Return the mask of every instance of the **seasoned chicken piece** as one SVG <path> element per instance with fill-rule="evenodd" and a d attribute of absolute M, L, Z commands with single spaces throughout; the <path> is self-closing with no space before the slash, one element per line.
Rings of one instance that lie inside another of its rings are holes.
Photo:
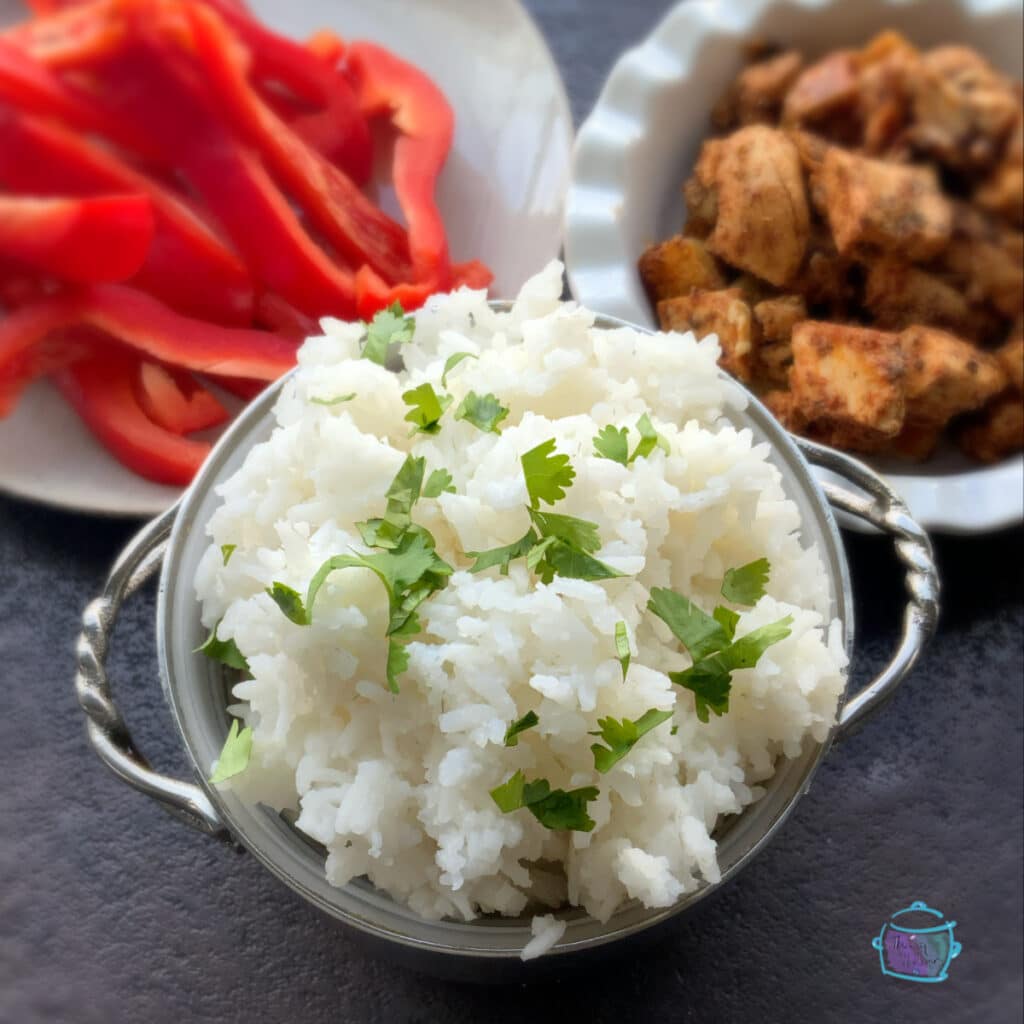
<path fill-rule="evenodd" d="M 790 50 L 766 58 L 749 65 L 741 72 L 731 88 L 725 103 L 725 110 L 716 111 L 716 126 L 724 129 L 756 123 L 775 123 L 778 119 L 784 97 L 797 78 L 803 66 L 803 58 L 799 52 Z"/>
<path fill-rule="evenodd" d="M 639 261 L 639 273 L 653 302 L 679 295 L 685 295 L 695 289 L 716 289 L 725 287 L 726 283 L 715 259 L 700 240 L 678 235 L 664 242 L 650 246 L 642 255 Z"/>
<path fill-rule="evenodd" d="M 786 133 L 796 147 L 803 167 L 810 177 L 813 185 L 814 176 L 820 171 L 823 164 L 825 155 L 832 144 L 825 138 L 812 132 L 798 129 L 790 129 Z"/>
<path fill-rule="evenodd" d="M 949 166 L 956 168 L 982 168 L 992 165 L 999 156 L 1003 143 L 1020 112 L 1020 100 L 1011 81 L 999 73 L 976 51 L 965 46 L 951 45 L 932 50 L 923 55 L 913 81 L 915 125 L 912 133 L 916 144 Z"/>
<path fill-rule="evenodd" d="M 938 254 L 948 243 L 952 226 L 952 207 L 942 193 L 934 168 L 899 165 L 863 157 L 832 146 L 826 153 L 820 172 L 815 179 L 813 197 L 822 202 L 838 251 L 844 255 L 878 249 L 887 254 L 911 261 L 924 261 Z"/>
<path fill-rule="evenodd" d="M 758 302 L 753 308 L 754 320 L 758 335 L 755 376 L 774 386 L 783 386 L 787 385 L 792 358 L 791 335 L 796 324 L 808 317 L 805 300 L 799 295 L 784 295 Z"/>
<path fill-rule="evenodd" d="M 1004 317 L 1009 319 L 1019 315 L 1024 305 L 1024 235 L 1003 226 L 963 203 L 957 203 L 952 240 L 942 257 L 940 265 L 945 277 L 961 291 L 969 304 L 989 303 Z"/>
<path fill-rule="evenodd" d="M 902 431 L 886 445 L 878 453 L 922 463 L 931 457 L 938 445 L 944 429 L 944 425 L 924 424 L 905 422 Z"/>
<path fill-rule="evenodd" d="M 912 79 L 918 72 L 919 54 L 915 47 L 896 31 L 886 31 L 877 36 L 857 55 L 856 62 L 859 69 L 858 84 L 858 107 L 863 133 L 863 147 L 866 153 L 874 155 L 890 152 L 908 125 L 912 103 Z"/>
<path fill-rule="evenodd" d="M 947 332 L 922 326 L 912 326 L 899 335 L 906 362 L 904 383 L 906 403 L 906 419 L 908 423 L 943 426 L 954 416 L 979 408 L 1007 387 L 1007 376 L 996 357 Z"/>
<path fill-rule="evenodd" d="M 1000 161 L 985 181 L 979 186 L 974 195 L 974 202 L 983 208 L 1002 217 L 1018 228 L 1024 227 L 1024 113 L 1017 117 L 1014 129 Z"/>
<path fill-rule="evenodd" d="M 855 107 L 857 99 L 857 69 L 854 51 L 836 51 L 804 70 L 787 94 L 783 106 L 782 123 L 790 127 L 810 122 L 819 122 L 827 116 L 834 116 L 839 112 L 850 111 Z"/>
<path fill-rule="evenodd" d="M 671 298 L 659 302 L 657 308 L 659 321 L 663 330 L 692 331 L 699 339 L 712 333 L 717 335 L 722 352 L 718 363 L 727 371 L 742 381 L 750 381 L 753 364 L 753 351 L 751 313 L 750 308 L 743 300 L 739 289 L 731 288 L 717 291 L 696 291 L 686 296 Z"/>
<path fill-rule="evenodd" d="M 701 185 L 711 176 L 716 195 L 717 219 L 707 241 L 708 249 L 730 264 L 780 286 L 794 276 L 802 264 L 809 235 L 809 214 L 797 149 L 783 132 L 752 124 L 717 142 L 719 149 L 706 157 L 703 152 L 695 178 Z M 710 205 L 706 200 L 701 207 L 701 216 Z"/>
<path fill-rule="evenodd" d="M 864 305 L 872 314 L 876 324 L 881 328 L 898 330 L 916 324 L 924 324 L 945 328 L 963 336 L 973 336 L 974 328 L 971 308 L 962 293 L 935 275 L 911 266 L 893 261 L 878 261 L 869 268 L 865 290 Z"/>
<path fill-rule="evenodd" d="M 792 431 L 799 431 L 800 424 L 796 416 L 793 396 L 790 391 L 778 389 L 770 391 L 761 396 L 761 401 L 782 425 L 786 429 Z"/>
<path fill-rule="evenodd" d="M 878 451 L 900 432 L 904 424 L 905 404 L 903 383 L 905 359 L 899 336 L 869 329 L 831 323 L 804 321 L 796 326 L 792 334 L 793 365 L 790 375 L 795 417 L 808 437 L 837 447 L 866 452 Z"/>
<path fill-rule="evenodd" d="M 962 431 L 959 438 L 960 446 L 965 453 L 983 462 L 991 463 L 996 462 L 1017 451 L 1024 449 L 1024 404 L 1018 394 L 1008 394 L 999 398 L 972 423 Z"/>
<path fill-rule="evenodd" d="M 814 222 L 811 229 L 811 239 L 808 246 L 807 258 L 800 274 L 792 283 L 793 290 L 800 292 L 810 304 L 827 307 L 833 317 L 844 317 L 855 296 L 855 290 L 851 276 L 851 261 L 839 255 L 828 227 Z"/>
<path fill-rule="evenodd" d="M 1018 394 L 1024 394 L 1024 328 L 1019 323 L 1017 328 L 1009 340 L 994 353 L 1007 377 L 1011 385 Z"/>
<path fill-rule="evenodd" d="M 684 230 L 684 235 L 706 239 L 714 227 L 718 214 L 718 200 L 716 180 L 724 148 L 723 140 L 713 139 L 704 142 L 694 172 L 684 185 L 683 191 L 688 217 Z"/>

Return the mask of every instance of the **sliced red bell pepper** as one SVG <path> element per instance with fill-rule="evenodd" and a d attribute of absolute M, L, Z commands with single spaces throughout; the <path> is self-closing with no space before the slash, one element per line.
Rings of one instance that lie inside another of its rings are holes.
<path fill-rule="evenodd" d="M 83 326 L 95 328 L 153 359 L 175 366 L 212 375 L 237 376 L 268 381 L 275 379 L 294 366 L 297 347 L 294 341 L 269 332 L 219 326 L 181 316 L 148 295 L 119 285 L 98 285 L 23 308 L 0 320 L 0 379 L 6 379 L 7 369 L 55 330 Z"/>
<path fill-rule="evenodd" d="M 246 54 L 241 50 L 225 23 L 214 11 L 196 5 L 186 9 L 205 76 L 227 119 L 254 143 L 283 187 L 293 195 L 329 244 L 356 267 L 366 262 L 385 279 L 394 282 L 405 280 L 411 274 L 406 236 L 402 228 L 367 199 L 347 175 L 302 141 L 262 100 L 246 79 Z"/>
<path fill-rule="evenodd" d="M 27 194 L 51 193 L 90 196 L 119 192 L 134 192 L 149 198 L 155 217 L 157 230 L 145 264 L 133 283 L 181 312 L 223 323 L 245 324 L 251 322 L 253 307 L 253 286 L 243 263 L 191 209 L 186 201 L 148 176 L 136 171 L 105 148 L 57 125 L 32 116 L 0 109 L 0 185 Z"/>
<path fill-rule="evenodd" d="M 390 286 L 369 268 L 364 266 L 356 273 L 356 296 L 358 316 L 365 320 L 370 320 L 374 314 L 398 302 L 406 312 L 419 309 L 429 296 L 439 291 L 430 284 L 404 284 Z M 453 265 L 451 269 L 450 291 L 464 286 L 473 289 L 486 289 L 493 279 L 493 275 L 485 265 L 477 260 L 466 263 Z"/>
<path fill-rule="evenodd" d="M 217 377 L 217 384 L 231 394 L 248 402 L 255 398 L 268 386 L 267 382 L 237 377 Z"/>
<path fill-rule="evenodd" d="M 53 70 L 81 67 L 116 44 L 119 31 L 124 27 L 111 15 L 117 0 L 90 0 L 85 3 L 68 4 L 47 14 L 15 25 L 4 32 L 4 37 Z"/>
<path fill-rule="evenodd" d="M 366 117 L 388 115 L 400 135 L 395 142 L 392 173 L 394 187 L 407 224 L 410 250 L 418 282 L 430 282 L 438 291 L 447 288 L 450 281 L 449 255 L 444 225 L 435 200 L 436 184 L 452 144 L 454 129 L 453 113 L 443 94 L 425 74 L 377 45 L 366 42 L 355 42 L 348 47 L 346 70 Z"/>
<path fill-rule="evenodd" d="M 184 435 L 218 426 L 230 419 L 230 413 L 216 397 L 190 374 L 150 361 L 144 361 L 139 366 L 137 384 L 137 397 L 140 405 L 148 417 L 163 428 L 179 435 Z"/>
<path fill-rule="evenodd" d="M 43 199 L 0 196 L 0 254 L 71 282 L 90 283 L 123 281 L 137 273 L 146 259 L 154 231 L 153 209 L 146 197 L 129 195 L 80 199 Z"/>
<path fill-rule="evenodd" d="M 141 476 L 159 483 L 180 486 L 189 484 L 212 447 L 209 443 L 181 437 L 156 424 L 147 416 L 136 395 L 135 386 L 140 358 L 111 349 L 96 357 L 77 362 L 53 375 L 56 385 L 90 430 L 118 461 Z"/>
<path fill-rule="evenodd" d="M 262 326 L 300 341 L 318 332 L 316 320 L 303 314 L 288 303 L 280 296 L 271 292 L 264 292 L 258 297 L 256 307 L 256 320 Z"/>

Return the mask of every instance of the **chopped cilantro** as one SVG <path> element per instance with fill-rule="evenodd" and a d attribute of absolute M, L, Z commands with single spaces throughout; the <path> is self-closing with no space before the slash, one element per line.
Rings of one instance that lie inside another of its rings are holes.
<path fill-rule="evenodd" d="M 411 408 L 403 419 L 413 424 L 413 434 L 420 432 L 434 435 L 440 431 L 440 419 L 453 400 L 451 396 L 443 393 L 439 396 L 429 382 L 402 393 L 403 402 Z"/>
<path fill-rule="evenodd" d="M 601 731 L 590 734 L 596 735 L 603 739 L 607 746 L 596 743 L 591 746 L 594 757 L 595 769 L 601 773 L 606 773 L 625 756 L 645 734 L 672 717 L 673 711 L 662 711 L 655 709 L 650 709 L 634 722 L 625 717 L 621 722 L 611 717 L 597 720 Z"/>
<path fill-rule="evenodd" d="M 647 608 L 664 621 L 676 637 L 685 647 L 695 662 L 710 653 L 720 650 L 729 643 L 729 639 L 721 623 L 705 613 L 686 597 L 664 588 L 654 588 L 651 593 Z"/>
<path fill-rule="evenodd" d="M 641 437 L 636 448 L 629 458 L 630 463 L 639 458 L 646 458 L 653 452 L 656 447 L 662 449 L 666 455 L 672 453 L 668 440 L 654 428 L 647 413 L 643 413 L 636 425 Z"/>
<path fill-rule="evenodd" d="M 484 432 L 500 433 L 500 424 L 509 416 L 509 409 L 503 406 L 494 394 L 479 395 L 471 390 L 461 402 L 455 414 L 456 420 L 465 420 Z"/>
<path fill-rule="evenodd" d="M 274 582 L 267 592 L 287 618 L 297 625 L 310 625 L 310 618 L 302 597 L 296 590 L 280 582 Z"/>
<path fill-rule="evenodd" d="M 510 725 L 506 731 L 503 744 L 507 747 L 513 747 L 518 745 L 519 739 L 519 734 L 529 729 L 534 727 L 539 723 L 539 719 L 536 713 L 532 709 L 521 718 Z"/>
<path fill-rule="evenodd" d="M 532 508 L 538 508 L 541 500 L 551 505 L 564 498 L 566 489 L 571 486 L 576 474 L 569 462 L 569 456 L 565 454 L 555 454 L 556 439 L 551 438 L 525 453 L 521 458 L 527 488 Z"/>
<path fill-rule="evenodd" d="M 332 406 L 348 402 L 356 398 L 356 392 L 332 397 L 313 397 L 309 399 L 310 403 L 326 406 Z"/>
<path fill-rule="evenodd" d="M 213 772 L 208 781 L 212 784 L 219 784 L 243 772 L 247 766 L 251 755 L 252 741 L 252 730 L 248 726 L 240 731 L 238 719 L 233 719 L 229 732 Z"/>
<path fill-rule="evenodd" d="M 387 366 L 389 353 L 392 346 L 401 344 L 412 340 L 415 329 L 415 318 L 405 316 L 401 304 L 396 302 L 388 308 L 377 313 L 366 327 L 366 340 L 360 356 L 382 366 Z"/>
<path fill-rule="evenodd" d="M 472 551 L 466 552 L 466 556 L 475 559 L 474 564 L 469 571 L 475 574 L 483 571 L 493 566 L 499 566 L 501 575 L 508 575 L 510 561 L 527 556 L 539 540 L 535 531 L 531 528 L 523 537 L 509 545 L 480 552 Z"/>
<path fill-rule="evenodd" d="M 726 636 L 727 640 L 731 642 L 735 635 L 735 631 L 740 617 L 738 613 L 724 606 L 719 605 L 713 610 L 713 618 L 721 625 Z"/>
<path fill-rule="evenodd" d="M 442 468 L 433 471 L 423 488 L 422 494 L 423 498 L 437 498 L 443 493 L 455 493 L 455 488 L 452 484 L 452 476 L 448 470 Z"/>
<path fill-rule="evenodd" d="M 527 783 L 522 771 L 518 771 L 504 783 L 491 791 L 492 798 L 502 812 L 507 813 L 526 807 L 544 827 L 553 830 L 571 830 L 589 832 L 596 826 L 587 813 L 587 804 L 598 797 L 600 791 L 595 787 L 585 787 L 570 791 L 551 790 L 549 781 L 542 779 Z"/>
<path fill-rule="evenodd" d="M 597 551 L 601 545 L 597 524 L 579 518 L 548 512 L 543 512 L 535 508 L 528 510 L 535 527 L 542 537 L 556 538 L 588 554 Z"/>
<path fill-rule="evenodd" d="M 467 351 L 463 351 L 452 354 L 446 361 L 441 378 L 441 385 L 447 388 L 447 380 L 448 374 L 458 366 L 463 361 L 467 359 L 476 359 L 480 358 L 475 354 Z"/>
<path fill-rule="evenodd" d="M 721 589 L 722 596 L 731 603 L 750 606 L 756 604 L 765 593 L 770 573 L 770 564 L 767 558 L 761 558 L 738 568 L 731 569 L 726 572 Z"/>
<path fill-rule="evenodd" d="M 220 547 L 222 557 L 223 565 L 226 566 L 237 547 L 235 544 L 225 544 Z"/>
<path fill-rule="evenodd" d="M 560 540 L 554 539 L 554 541 L 545 553 L 544 563 L 550 570 L 552 576 L 557 575 L 567 578 L 594 581 L 621 577 L 623 574 L 590 555 Z M 551 582 L 548 577 L 544 582 Z"/>
<path fill-rule="evenodd" d="M 217 637 L 218 622 L 211 631 L 207 639 L 196 651 L 231 668 L 246 672 L 250 671 L 248 662 L 237 646 L 234 640 L 221 641 Z"/>
<path fill-rule="evenodd" d="M 674 724 L 670 730 L 670 735 L 673 736 L 677 735 L 678 731 L 678 725 Z"/>
<path fill-rule="evenodd" d="M 628 464 L 628 433 L 627 428 L 619 428 L 609 425 L 602 429 L 594 439 L 594 449 L 597 456 L 617 462 L 624 466 Z"/>
<path fill-rule="evenodd" d="M 412 525 L 411 515 L 414 505 L 420 499 L 426 462 L 424 458 L 409 455 L 403 463 L 385 495 L 387 503 L 384 517 L 355 524 L 368 547 L 395 548 Z"/>
<path fill-rule="evenodd" d="M 627 625 L 625 621 L 620 621 L 616 623 L 614 636 L 615 640 L 616 653 L 622 669 L 623 682 L 625 682 L 630 664 L 631 658 L 631 653 L 629 639 L 627 629 Z"/>
<path fill-rule="evenodd" d="M 409 655 L 405 646 L 393 638 L 389 638 L 386 668 L 386 676 L 389 688 L 394 694 L 399 692 L 397 677 L 408 668 L 409 660 Z"/>

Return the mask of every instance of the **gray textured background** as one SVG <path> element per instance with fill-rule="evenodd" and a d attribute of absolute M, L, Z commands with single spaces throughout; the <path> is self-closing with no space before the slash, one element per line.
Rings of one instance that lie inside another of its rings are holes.
<path fill-rule="evenodd" d="M 109 774 L 88 751 L 71 689 L 72 647 L 80 611 L 134 527 L 128 524 L 94 521 L 0 499 L 0 944 L 0 1022 L 138 1022 L 190 1021 L 501 1022 L 559 1018 L 588 1021 L 914 1022 L 1019 1021 L 1022 1001 L 1022 665 L 1024 535 L 1019 529 L 981 539 L 942 539 L 937 548 L 948 591 L 940 635 L 914 675 L 876 722 L 832 752 L 808 796 L 774 843 L 713 905 L 678 923 L 662 943 L 585 973 L 538 985 L 489 988 L 443 983 L 413 974 L 365 954 L 349 932 L 305 905 L 252 861 L 187 831 Z M 617 53 L 646 33 L 666 5 L 662 0 L 531 0 L 566 77 L 577 121 L 585 115 Z M 181 770 L 182 761 L 155 677 L 152 593 L 133 602 L 117 632 L 112 668 L 138 744 L 161 767 Z M 870 941 L 890 913 L 919 898 L 955 917 L 963 952 L 943 985 L 916 985 L 882 977 Z M 895 637 L 900 585 L 884 541 L 852 536 L 848 541 L 860 628 L 857 679 L 877 668 Z"/>

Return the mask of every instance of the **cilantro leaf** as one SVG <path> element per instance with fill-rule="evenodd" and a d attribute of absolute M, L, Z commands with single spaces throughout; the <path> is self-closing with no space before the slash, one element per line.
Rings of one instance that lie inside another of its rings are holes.
<path fill-rule="evenodd" d="M 614 636 L 617 655 L 619 661 L 622 669 L 623 682 L 625 682 L 630 664 L 631 658 L 631 653 L 626 621 L 620 621 L 616 623 Z"/>
<path fill-rule="evenodd" d="M 521 458 L 527 490 L 533 508 L 538 508 L 541 500 L 551 505 L 564 498 L 566 489 L 571 486 L 576 474 L 569 462 L 569 456 L 565 454 L 555 454 L 556 439 L 551 438 L 525 453 Z"/>
<path fill-rule="evenodd" d="M 691 690 L 695 695 L 697 717 L 704 723 L 709 722 L 709 711 L 721 716 L 728 711 L 732 672 L 738 669 L 754 667 L 767 648 L 791 635 L 792 615 L 759 628 L 732 643 L 724 649 L 696 661 L 692 667 L 684 671 L 668 673 L 672 682 Z"/>
<path fill-rule="evenodd" d="M 309 399 L 311 403 L 324 406 L 333 406 L 351 401 L 357 397 L 356 392 L 347 394 L 330 397 L 313 397 Z"/>
<path fill-rule="evenodd" d="M 597 524 L 571 516 L 541 511 L 532 507 L 529 511 L 531 519 L 541 536 L 557 538 L 587 554 L 595 552 L 601 547 Z"/>
<path fill-rule="evenodd" d="M 410 406 L 410 410 L 403 419 L 407 422 L 412 423 L 414 427 L 413 434 L 420 432 L 433 435 L 440 431 L 440 419 L 453 400 L 451 396 L 443 393 L 438 395 L 430 383 L 426 382 L 413 389 L 404 392 L 402 398 L 406 405 Z"/>
<path fill-rule="evenodd" d="M 393 638 L 389 638 L 386 668 L 386 676 L 389 689 L 394 693 L 399 693 L 399 687 L 397 681 L 398 676 L 408 669 L 409 661 L 409 655 L 405 646 Z"/>
<path fill-rule="evenodd" d="M 266 589 L 269 595 L 288 619 L 297 625 L 310 625 L 309 613 L 300 594 L 292 588 L 280 582 L 274 582 L 271 588 Z"/>
<path fill-rule="evenodd" d="M 519 734 L 527 730 L 536 726 L 539 722 L 539 718 L 533 710 L 530 710 L 521 718 L 509 726 L 505 734 L 504 743 L 505 747 L 513 747 L 518 745 L 519 739 Z"/>
<path fill-rule="evenodd" d="M 433 471 L 423 488 L 422 494 L 423 498 L 437 498 L 443 493 L 455 493 L 455 488 L 452 484 L 452 476 L 448 470 L 442 468 Z"/>
<path fill-rule="evenodd" d="M 754 605 L 765 594 L 770 572 L 770 564 L 767 558 L 761 558 L 738 568 L 731 569 L 726 572 L 721 589 L 722 597 L 733 603 L 743 605 Z"/>
<path fill-rule="evenodd" d="M 415 320 L 411 317 L 406 317 L 400 303 L 396 302 L 387 308 L 378 312 L 367 326 L 367 334 L 361 357 L 383 366 L 387 365 L 389 353 L 392 345 L 399 345 L 412 340 L 415 329 Z"/>
<path fill-rule="evenodd" d="M 545 553 L 544 562 L 554 575 L 559 575 L 563 577 L 591 581 L 621 577 L 623 574 L 590 555 L 556 538 L 549 538 L 553 542 Z M 550 578 L 543 581 L 550 582 Z"/>
<path fill-rule="evenodd" d="M 526 556 L 537 543 L 539 539 L 532 527 L 523 537 L 509 545 L 480 552 L 471 551 L 465 553 L 467 557 L 475 559 L 475 564 L 468 570 L 474 574 L 481 572 L 493 566 L 500 566 L 500 575 L 507 575 L 509 570 L 509 562 Z"/>
<path fill-rule="evenodd" d="M 500 434 L 500 424 L 509 416 L 509 409 L 501 404 L 497 397 L 492 394 L 488 394 L 481 396 L 471 390 L 461 402 L 455 414 L 456 420 L 465 420 L 482 431 Z"/>
<path fill-rule="evenodd" d="M 643 413 L 635 427 L 641 435 L 641 439 L 628 461 L 632 463 L 639 458 L 647 458 L 656 448 L 661 448 L 667 455 L 671 453 L 670 445 L 666 438 L 655 429 L 647 413 Z"/>
<path fill-rule="evenodd" d="M 220 547 L 222 557 L 223 565 L 226 566 L 237 547 L 235 544 L 225 544 Z"/>
<path fill-rule="evenodd" d="M 463 361 L 467 359 L 476 359 L 480 358 L 476 354 L 466 351 L 462 351 L 449 356 L 444 366 L 441 379 L 442 386 L 447 387 L 447 377 L 450 372 Z"/>
<path fill-rule="evenodd" d="M 600 791 L 595 787 L 585 787 L 570 791 L 551 790 L 548 781 L 543 779 L 527 782 L 522 771 L 518 771 L 503 784 L 490 791 L 492 798 L 502 812 L 507 814 L 526 806 L 544 827 L 553 830 L 572 830 L 590 832 L 596 824 L 587 813 L 586 804 L 598 797 Z"/>
<path fill-rule="evenodd" d="M 594 439 L 594 449 L 597 456 L 617 462 L 624 466 L 630 461 L 628 455 L 628 433 L 627 428 L 617 428 L 612 425 L 608 425 L 602 429 Z"/>
<path fill-rule="evenodd" d="M 713 617 L 722 627 L 728 641 L 731 642 L 735 635 L 735 631 L 740 617 L 738 613 L 724 606 L 717 606 L 713 612 Z"/>
<path fill-rule="evenodd" d="M 675 636 L 687 649 L 695 663 L 706 655 L 727 645 L 730 639 L 721 623 L 705 613 L 686 597 L 664 588 L 654 588 L 651 593 L 647 608 L 664 621 Z"/>
<path fill-rule="evenodd" d="M 670 735 L 673 736 L 677 735 L 678 731 L 678 725 L 674 724 L 670 730 Z"/>
<path fill-rule="evenodd" d="M 252 741 L 252 729 L 247 727 L 239 731 L 239 720 L 233 718 L 229 732 L 213 772 L 209 779 L 210 784 L 219 784 L 243 772 L 247 766 L 251 755 Z"/>
<path fill-rule="evenodd" d="M 384 517 L 355 524 L 367 546 L 395 549 L 412 525 L 411 515 L 414 505 L 420 499 L 426 462 L 424 458 L 408 455 L 386 493 L 386 511 Z"/>
<path fill-rule="evenodd" d="M 606 773 L 625 756 L 645 734 L 672 717 L 673 711 L 661 711 L 657 709 L 650 709 L 634 722 L 625 717 L 621 722 L 611 717 L 597 720 L 601 731 L 593 734 L 601 737 L 608 746 L 596 743 L 591 746 L 596 771 Z"/>
<path fill-rule="evenodd" d="M 249 672 L 250 668 L 246 659 L 237 646 L 234 640 L 221 641 L 217 637 L 218 622 L 211 631 L 207 639 L 196 651 L 231 668 L 242 671 Z"/>

